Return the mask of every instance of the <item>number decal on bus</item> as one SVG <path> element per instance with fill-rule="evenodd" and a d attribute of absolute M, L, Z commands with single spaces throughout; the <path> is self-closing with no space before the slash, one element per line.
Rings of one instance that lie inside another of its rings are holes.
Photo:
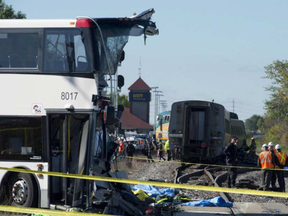
<path fill-rule="evenodd" d="M 78 95 L 78 92 L 61 92 L 61 100 L 76 100 Z"/>

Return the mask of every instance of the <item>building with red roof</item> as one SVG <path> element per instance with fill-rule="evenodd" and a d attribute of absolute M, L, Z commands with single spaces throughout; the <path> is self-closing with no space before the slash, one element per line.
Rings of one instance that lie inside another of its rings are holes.
<path fill-rule="evenodd" d="M 129 98 L 130 108 L 125 108 L 121 118 L 122 128 L 122 129 L 127 130 L 131 130 L 136 131 L 139 133 L 148 133 L 153 130 L 153 126 L 149 124 L 150 103 L 151 97 L 150 91 L 151 89 L 140 76 L 128 89 L 129 90 L 130 90 L 129 94 Z"/>

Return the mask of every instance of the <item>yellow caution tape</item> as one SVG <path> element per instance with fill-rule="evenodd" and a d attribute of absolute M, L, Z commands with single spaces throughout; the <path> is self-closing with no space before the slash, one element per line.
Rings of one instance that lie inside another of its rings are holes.
<path fill-rule="evenodd" d="M 0 205 L 0 211 L 10 212 L 19 213 L 34 214 L 38 215 L 40 214 L 54 216 L 61 216 L 65 215 L 70 216 L 76 216 L 80 215 L 87 216 L 92 216 L 101 215 L 103 216 L 103 214 L 93 213 L 72 212 L 68 212 L 64 211 L 56 210 L 45 209 L 35 208 L 22 207 L 6 206 Z M 113 216 L 111 215 L 106 215 L 105 213 L 105 216 Z"/>
<path fill-rule="evenodd" d="M 261 168 L 257 166 L 258 167 L 250 167 L 236 166 L 220 165 L 214 164 L 196 163 L 187 162 L 175 161 L 169 161 L 165 160 L 160 162 L 172 163 L 176 163 L 186 165 L 200 165 L 213 167 L 230 168 L 248 169 L 255 170 L 262 170 Z M 135 157 L 126 156 L 126 158 L 129 158 L 139 160 L 152 160 L 156 161 L 159 159 L 149 159 L 145 158 Z M 270 170 L 283 171 L 287 172 L 288 170 L 284 169 L 268 168 L 264 170 Z"/>
<path fill-rule="evenodd" d="M 183 184 L 168 183 L 164 182 L 146 181 L 137 180 L 129 179 L 114 178 L 110 177 L 97 176 L 93 176 L 77 174 L 69 174 L 56 172 L 38 171 L 15 168 L 0 167 L 0 170 L 5 170 L 15 172 L 19 172 L 31 174 L 40 174 L 59 177 L 73 178 L 80 179 L 98 181 L 102 181 L 118 183 L 131 184 L 140 184 L 156 186 L 163 187 L 177 188 L 181 189 L 196 190 L 208 191 L 213 192 L 217 192 L 234 193 L 239 194 L 256 195 L 274 197 L 279 197 L 288 198 L 288 193 L 278 192 L 265 191 L 261 191 L 246 189 L 238 189 L 218 187 L 208 186 L 191 185 Z"/>

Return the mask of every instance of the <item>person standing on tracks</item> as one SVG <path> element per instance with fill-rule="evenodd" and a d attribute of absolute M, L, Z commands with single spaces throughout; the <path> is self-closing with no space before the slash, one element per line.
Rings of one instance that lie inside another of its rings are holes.
<path fill-rule="evenodd" d="M 231 141 L 226 147 L 224 150 L 224 154 L 226 157 L 226 165 L 229 166 L 228 169 L 228 177 L 227 175 L 228 188 L 232 188 L 231 187 L 235 188 L 236 181 L 237 175 L 237 168 L 231 167 L 232 166 L 236 166 L 237 158 L 237 147 L 238 139 L 235 135 L 234 137 L 232 137 Z"/>
<path fill-rule="evenodd" d="M 133 144 L 129 141 L 127 147 L 126 146 L 126 151 L 128 158 L 128 166 L 131 168 L 132 167 L 133 155 L 135 151 L 135 148 Z"/>
<path fill-rule="evenodd" d="M 284 166 L 280 164 L 277 156 L 276 155 L 276 150 L 274 148 L 274 144 L 273 142 L 269 142 L 268 147 L 269 151 L 270 151 L 272 156 L 272 160 L 273 168 L 275 168 L 277 166 L 281 168 L 281 170 Z M 276 170 L 272 170 L 271 182 L 272 190 L 275 190 L 276 188 L 276 178 L 277 180 Z"/>
<path fill-rule="evenodd" d="M 171 153 L 169 143 L 169 139 L 168 139 L 165 144 L 164 149 L 167 153 L 167 161 L 170 161 L 171 159 Z"/>
<path fill-rule="evenodd" d="M 287 154 L 281 151 L 281 147 L 278 143 L 275 147 L 276 152 L 275 154 L 278 159 L 279 163 L 284 166 L 286 166 L 287 162 Z M 276 170 L 276 175 L 278 179 L 279 187 L 280 185 L 280 190 L 281 192 L 285 192 L 285 185 L 284 172 L 280 170 Z M 280 167 L 276 165 L 275 169 L 280 169 Z"/>
<path fill-rule="evenodd" d="M 165 162 L 166 159 L 164 157 L 164 147 L 161 139 L 160 139 L 157 145 L 158 147 L 157 155 L 159 158 L 159 163 L 161 161 L 161 157 Z"/>
<path fill-rule="evenodd" d="M 262 185 L 263 186 L 259 187 L 266 191 L 269 190 L 269 187 L 272 175 L 273 170 L 269 170 L 275 167 L 274 166 L 272 162 L 272 155 L 271 151 L 268 150 L 268 146 L 267 144 L 263 144 L 262 147 L 262 152 L 259 154 L 258 165 L 262 170 Z"/>
<path fill-rule="evenodd" d="M 125 146 L 122 138 L 119 143 L 118 151 L 119 155 L 119 157 L 124 158 L 125 158 Z"/>
<path fill-rule="evenodd" d="M 144 148 L 147 153 L 147 162 L 154 162 L 153 158 L 152 157 L 153 145 L 151 141 L 147 140 Z"/>

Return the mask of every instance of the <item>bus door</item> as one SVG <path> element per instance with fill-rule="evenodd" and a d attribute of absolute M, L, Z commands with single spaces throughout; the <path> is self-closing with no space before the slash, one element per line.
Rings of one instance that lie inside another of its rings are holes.
<path fill-rule="evenodd" d="M 79 174 L 88 174 L 86 167 L 90 166 L 91 160 L 92 162 L 91 155 L 87 152 L 91 153 L 93 148 L 91 144 L 94 138 L 93 137 L 95 114 L 91 113 L 76 113 L 65 112 L 61 113 L 47 113 L 48 122 L 47 120 L 48 136 L 48 152 L 50 153 L 49 158 L 49 171 L 56 172 Z M 87 195 L 88 182 L 87 180 L 85 185 L 85 180 L 59 177 L 49 177 L 49 183 L 50 203 L 56 203 L 73 206 L 78 206 L 84 203 L 84 190 Z M 91 151 L 87 151 L 87 149 L 91 149 Z"/>
<path fill-rule="evenodd" d="M 200 157 L 205 156 L 204 154 L 204 150 L 209 141 L 207 137 L 208 132 L 209 128 L 208 120 L 209 116 L 208 111 L 209 109 L 205 107 L 194 107 L 188 106 L 187 105 L 185 114 L 186 116 L 184 129 L 185 127 L 184 134 L 185 139 L 184 142 L 184 156 L 187 155 L 191 155 L 196 155 Z"/>

